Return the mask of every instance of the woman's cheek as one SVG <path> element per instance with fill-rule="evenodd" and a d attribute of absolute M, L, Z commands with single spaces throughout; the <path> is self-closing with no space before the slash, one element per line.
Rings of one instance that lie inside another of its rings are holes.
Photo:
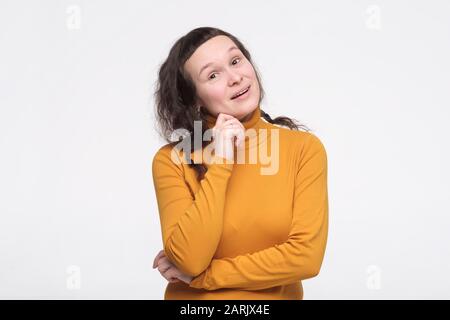
<path fill-rule="evenodd" d="M 222 101 L 226 96 L 226 91 L 220 88 L 212 88 L 209 94 L 209 97 L 210 95 L 212 101 Z"/>

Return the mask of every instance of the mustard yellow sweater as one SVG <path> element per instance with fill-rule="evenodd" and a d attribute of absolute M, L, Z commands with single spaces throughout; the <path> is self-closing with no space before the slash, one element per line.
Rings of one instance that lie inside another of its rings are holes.
<path fill-rule="evenodd" d="M 168 283 L 163 299 L 303 299 L 302 280 L 316 276 L 320 270 L 326 247 L 328 227 L 327 157 L 324 147 L 318 137 L 311 133 L 293 130 L 271 124 L 262 120 L 259 105 L 248 120 L 243 122 L 244 128 L 256 131 L 256 135 L 246 137 L 244 152 L 246 161 L 237 162 L 237 151 L 234 163 L 226 163 L 224 158 L 212 156 L 214 160 L 221 159 L 224 163 L 209 163 L 205 178 L 198 183 L 195 171 L 182 161 L 183 154 L 174 152 L 179 161 L 172 161 L 171 154 L 174 144 L 166 144 L 157 151 L 152 161 L 152 172 L 159 212 L 164 250 L 168 258 L 183 272 L 194 277 L 190 285 L 183 282 Z M 207 119 L 209 129 L 214 126 L 216 119 L 209 115 Z M 190 155 L 193 160 L 196 152 Z"/>

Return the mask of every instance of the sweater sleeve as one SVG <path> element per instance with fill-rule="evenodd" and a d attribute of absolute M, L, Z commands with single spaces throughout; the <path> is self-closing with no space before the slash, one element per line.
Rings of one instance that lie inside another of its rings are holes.
<path fill-rule="evenodd" d="M 181 159 L 177 152 L 171 152 L 170 148 L 163 147 L 155 154 L 152 164 L 152 172 L 160 219 L 164 251 L 169 260 L 182 272 L 191 276 L 196 276 L 206 269 L 214 256 L 222 234 L 223 222 L 223 214 L 227 184 L 232 172 L 233 163 L 226 163 L 224 158 L 213 156 L 211 163 L 207 163 L 208 170 L 200 183 L 198 191 L 193 195 L 184 178 L 184 170 L 181 164 Z M 177 164 L 171 159 L 176 155 Z"/>
<path fill-rule="evenodd" d="M 190 287 L 211 290 L 223 288 L 235 288 L 243 290 L 259 290 L 291 283 L 316 276 L 319 272 L 323 259 L 327 240 L 328 226 L 327 158 L 325 149 L 319 138 L 311 134 L 309 142 L 305 146 L 298 162 L 295 183 L 293 211 L 293 218 L 288 238 L 284 243 L 251 253 L 236 256 L 217 259 L 213 259 L 207 269 L 191 281 Z"/>

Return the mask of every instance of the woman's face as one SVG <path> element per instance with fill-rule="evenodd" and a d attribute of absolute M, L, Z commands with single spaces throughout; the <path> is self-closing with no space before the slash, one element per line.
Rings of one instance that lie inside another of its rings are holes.
<path fill-rule="evenodd" d="M 242 121 L 258 106 L 260 97 L 260 89 L 253 66 L 245 57 L 229 37 L 221 35 L 210 39 L 197 48 L 190 58 L 186 62 L 184 67 L 194 81 L 197 92 L 197 104 L 206 108 L 212 116 L 216 116 L 220 113 L 226 113 Z M 235 94 L 249 87 L 248 92 L 238 98 L 232 99 Z"/>

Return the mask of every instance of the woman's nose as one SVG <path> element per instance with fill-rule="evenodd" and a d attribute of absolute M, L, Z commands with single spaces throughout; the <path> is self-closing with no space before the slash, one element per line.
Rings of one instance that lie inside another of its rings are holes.
<path fill-rule="evenodd" d="M 231 85 L 235 83 L 237 83 L 241 81 L 242 77 L 239 73 L 232 71 L 230 71 L 229 76 L 229 80 Z"/>

